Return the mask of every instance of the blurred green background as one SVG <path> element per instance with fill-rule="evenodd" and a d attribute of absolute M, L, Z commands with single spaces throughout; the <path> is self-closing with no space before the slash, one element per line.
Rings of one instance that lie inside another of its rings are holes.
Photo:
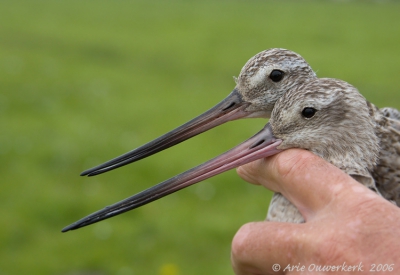
<path fill-rule="evenodd" d="M 299 53 L 307 60 L 320 77 L 342 78 L 356 86 L 375 105 L 400 107 L 400 54 L 400 3 L 390 1 L 185 1 L 181 0 L 147 1 L 14 1 L 0 1 L 0 167 L 1 181 L 0 204 L 0 274 L 152 274 L 167 275 L 190 274 L 232 274 L 230 263 L 230 246 L 232 237 L 243 223 L 264 219 L 271 194 L 267 190 L 244 183 L 233 170 L 121 216 L 73 232 L 59 233 L 63 227 L 92 212 L 144 189 L 226 151 L 258 131 L 267 122 L 261 119 L 231 122 L 150 158 L 100 176 L 91 178 L 78 177 L 81 171 L 128 151 L 187 121 L 222 100 L 234 87 L 232 76 L 237 76 L 246 61 L 260 51 L 274 47 L 283 47 Z"/>

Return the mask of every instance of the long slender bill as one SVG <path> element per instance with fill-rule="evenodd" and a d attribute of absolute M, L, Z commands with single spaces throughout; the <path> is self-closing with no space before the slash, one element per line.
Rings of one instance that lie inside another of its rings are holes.
<path fill-rule="evenodd" d="M 262 130 L 252 137 L 239 145 L 215 158 L 185 172 L 167 180 L 124 200 L 107 207 L 88 216 L 64 228 L 61 232 L 77 229 L 100 221 L 123 213 L 154 201 L 174 192 L 228 170 L 242 165 L 258 159 L 273 155 L 282 151 L 276 148 L 282 141 L 274 137 L 269 122 Z"/>
<path fill-rule="evenodd" d="M 251 113 L 244 111 L 249 104 L 243 100 L 239 92 L 235 88 L 229 95 L 228 97 L 209 110 L 188 122 L 154 140 L 147 143 L 142 146 L 109 161 L 85 171 L 81 173 L 81 176 L 94 176 L 117 168 L 139 160 L 147 157 L 177 144 L 212 128 L 229 121 L 246 117 L 251 115 Z"/>

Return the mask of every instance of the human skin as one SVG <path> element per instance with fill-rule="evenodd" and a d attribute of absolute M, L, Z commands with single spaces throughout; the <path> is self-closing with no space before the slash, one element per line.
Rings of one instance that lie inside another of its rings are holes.
<path fill-rule="evenodd" d="M 237 275 L 284 274 L 318 274 L 315 266 L 343 266 L 336 271 L 327 273 L 340 274 L 369 273 L 380 274 L 400 274 L 400 208 L 382 198 L 350 177 L 339 169 L 310 152 L 299 149 L 290 149 L 268 158 L 262 159 L 237 168 L 237 172 L 244 180 L 253 184 L 261 185 L 275 192 L 281 193 L 299 209 L 306 222 L 302 224 L 283 223 L 262 221 L 249 223 L 242 226 L 233 238 L 231 256 L 233 269 Z M 279 264 L 280 271 L 273 271 L 274 264 Z M 349 271 L 353 265 L 355 271 Z"/>

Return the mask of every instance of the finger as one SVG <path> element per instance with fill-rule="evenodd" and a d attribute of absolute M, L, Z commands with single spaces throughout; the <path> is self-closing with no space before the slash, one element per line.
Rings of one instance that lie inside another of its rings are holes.
<path fill-rule="evenodd" d="M 290 263 L 297 262 L 300 260 L 300 256 L 305 253 L 303 244 L 312 240 L 305 240 L 308 235 L 303 232 L 304 225 L 285 223 L 263 222 L 255 222 L 246 224 L 239 229 L 234 238 L 232 244 L 231 260 L 233 269 L 237 275 L 270 274 L 282 274 L 283 269 Z"/>

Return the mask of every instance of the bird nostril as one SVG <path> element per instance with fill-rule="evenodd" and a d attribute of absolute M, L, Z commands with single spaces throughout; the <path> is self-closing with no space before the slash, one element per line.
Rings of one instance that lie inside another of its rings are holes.
<path fill-rule="evenodd" d="M 234 102 L 232 102 L 229 106 L 223 109 L 223 111 L 225 111 L 231 108 L 237 104 Z"/>
<path fill-rule="evenodd" d="M 256 143 L 249 148 L 252 149 L 264 143 L 265 142 L 264 138 L 263 140 L 261 140 Z"/>

